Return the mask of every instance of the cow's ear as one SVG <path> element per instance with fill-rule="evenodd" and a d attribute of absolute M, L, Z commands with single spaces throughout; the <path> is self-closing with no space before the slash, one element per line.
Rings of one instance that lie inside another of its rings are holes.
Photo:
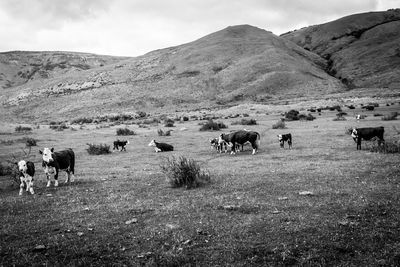
<path fill-rule="evenodd" d="M 54 152 L 54 148 L 51 148 L 51 152 Z"/>
<path fill-rule="evenodd" d="M 18 165 L 18 162 L 14 162 L 15 165 Z"/>
<path fill-rule="evenodd" d="M 44 154 L 43 153 L 40 149 L 39 152 L 40 154 Z"/>

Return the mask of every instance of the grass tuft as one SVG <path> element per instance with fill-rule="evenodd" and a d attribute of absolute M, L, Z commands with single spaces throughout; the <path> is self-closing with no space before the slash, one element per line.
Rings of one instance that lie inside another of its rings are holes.
<path fill-rule="evenodd" d="M 276 123 L 272 125 L 272 129 L 285 129 L 286 127 L 285 122 L 282 120 L 281 120 Z"/>
<path fill-rule="evenodd" d="M 198 163 L 192 159 L 181 156 L 178 158 L 173 157 L 168 159 L 164 164 L 160 166 L 162 171 L 166 176 L 167 180 L 172 187 L 184 187 L 187 189 L 199 187 L 201 185 L 210 182 L 210 175 L 202 171 Z"/>
<path fill-rule="evenodd" d="M 88 143 L 86 144 L 90 147 L 88 149 L 87 147 L 87 152 L 91 155 L 96 155 L 107 154 L 111 153 L 110 148 L 110 146 L 106 144 L 92 144 Z"/>

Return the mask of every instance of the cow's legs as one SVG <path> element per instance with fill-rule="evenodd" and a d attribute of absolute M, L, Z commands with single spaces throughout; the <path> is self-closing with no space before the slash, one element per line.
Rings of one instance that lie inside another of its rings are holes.
<path fill-rule="evenodd" d="M 232 142 L 231 153 L 232 154 L 236 154 L 236 143 L 234 142 Z"/>
<path fill-rule="evenodd" d="M 54 184 L 55 185 L 53 186 L 58 187 L 58 178 L 59 170 L 56 168 L 54 176 L 54 181 L 55 179 Z"/>
<path fill-rule="evenodd" d="M 26 180 L 27 187 L 26 191 L 28 191 L 32 194 L 34 194 L 33 185 L 33 177 L 32 177 L 28 175 L 27 182 Z"/>
<path fill-rule="evenodd" d="M 20 180 L 21 184 L 20 182 L 20 188 L 19 195 L 22 195 L 23 193 L 24 185 L 25 177 L 22 177 L 21 175 Z"/>
<path fill-rule="evenodd" d="M 50 178 L 50 174 L 46 174 L 47 179 L 47 183 L 46 187 L 50 187 L 51 183 Z"/>

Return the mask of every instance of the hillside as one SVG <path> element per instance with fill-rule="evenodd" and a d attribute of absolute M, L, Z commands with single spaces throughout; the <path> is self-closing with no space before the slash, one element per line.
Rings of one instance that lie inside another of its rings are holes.
<path fill-rule="evenodd" d="M 344 90 L 343 84 L 323 71 L 327 66 L 326 60 L 294 44 L 267 31 L 247 25 L 240 25 L 224 29 L 187 44 L 151 52 L 140 57 L 125 59 L 115 63 L 79 71 L 69 71 L 57 76 L 33 80 L 19 86 L 2 90 L 1 101 L 9 115 L 34 119 L 38 118 L 45 120 L 56 118 L 69 118 L 85 116 L 96 116 L 106 113 L 126 112 L 144 110 L 185 108 L 189 109 L 230 104 L 249 100 L 263 103 L 271 99 L 325 94 Z"/>
<path fill-rule="evenodd" d="M 329 61 L 328 72 L 338 78 L 351 87 L 381 87 L 400 88 L 400 9 L 395 9 L 384 12 L 372 12 L 352 15 L 327 23 L 308 27 L 281 35 L 285 39 L 292 41 L 306 49 L 316 53 Z"/>

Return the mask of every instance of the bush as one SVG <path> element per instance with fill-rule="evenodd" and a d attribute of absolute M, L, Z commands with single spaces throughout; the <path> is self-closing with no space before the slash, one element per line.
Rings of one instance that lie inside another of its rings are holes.
<path fill-rule="evenodd" d="M 30 127 L 22 126 L 20 125 L 15 128 L 15 132 L 28 132 L 32 131 L 32 128 Z"/>
<path fill-rule="evenodd" d="M 135 132 L 127 128 L 118 128 L 116 132 L 117 135 L 120 136 L 133 135 L 137 134 Z"/>
<path fill-rule="evenodd" d="M 165 120 L 164 126 L 167 127 L 174 127 L 174 120 L 169 118 Z"/>
<path fill-rule="evenodd" d="M 58 131 L 63 131 L 63 130 L 68 128 L 68 126 L 64 123 L 62 123 L 58 125 L 51 125 L 49 126 L 51 130 L 52 129 Z"/>
<path fill-rule="evenodd" d="M 351 109 L 355 109 L 355 106 L 351 105 L 349 105 L 348 108 Z"/>
<path fill-rule="evenodd" d="M 159 129 L 158 131 L 158 135 L 161 136 L 170 136 L 171 135 L 171 131 L 173 130 L 168 130 L 164 132 L 162 129 Z"/>
<path fill-rule="evenodd" d="M 310 113 L 308 115 L 302 114 L 298 115 L 298 119 L 301 120 L 312 121 L 317 118 L 315 117 Z"/>
<path fill-rule="evenodd" d="M 285 122 L 282 120 L 281 120 L 276 123 L 272 125 L 272 129 L 285 129 L 286 127 Z"/>
<path fill-rule="evenodd" d="M 188 159 L 182 156 L 177 159 L 174 157 L 167 159 L 166 163 L 160 166 L 162 171 L 166 176 L 167 181 L 169 182 L 172 187 L 186 187 L 186 189 L 194 188 L 206 183 L 210 183 L 210 177 L 208 173 L 203 172 L 198 164 L 192 159 Z"/>
<path fill-rule="evenodd" d="M 298 115 L 299 115 L 299 111 L 295 110 L 290 110 L 290 111 L 285 113 L 285 119 L 289 121 L 298 120 L 299 120 Z"/>
<path fill-rule="evenodd" d="M 385 141 L 385 143 L 381 144 L 378 143 L 378 141 L 374 141 L 371 146 L 370 149 L 371 152 L 384 153 L 400 153 L 400 143 L 398 142 Z"/>
<path fill-rule="evenodd" d="M 91 155 L 96 155 L 107 154 L 111 153 L 110 148 L 110 146 L 106 144 L 90 144 L 88 143 L 89 148 L 87 148 L 88 153 Z"/>
<path fill-rule="evenodd" d="M 85 117 L 81 118 L 75 119 L 71 121 L 71 124 L 77 124 L 92 123 L 93 121 L 93 119 L 91 118 L 86 118 Z"/>
<path fill-rule="evenodd" d="M 153 119 L 146 119 L 141 122 L 144 124 L 156 124 L 160 123 L 160 120 L 156 118 L 151 118 Z"/>
<path fill-rule="evenodd" d="M 395 120 L 397 119 L 398 113 L 396 112 L 391 112 L 391 113 L 382 117 L 381 119 L 385 121 L 391 120 Z"/>
<path fill-rule="evenodd" d="M 224 123 L 220 122 L 215 122 L 212 120 L 207 121 L 209 122 L 204 123 L 200 129 L 200 131 L 209 131 L 209 130 L 213 131 L 217 131 L 224 128 L 228 128 L 227 127 Z"/>
<path fill-rule="evenodd" d="M 244 125 L 257 125 L 257 123 L 255 119 L 243 119 L 240 121 L 232 122 L 232 125 L 239 125 L 237 124 Z"/>
<path fill-rule="evenodd" d="M 33 138 L 26 138 L 25 143 L 27 147 L 35 146 L 37 145 L 37 141 Z"/>

